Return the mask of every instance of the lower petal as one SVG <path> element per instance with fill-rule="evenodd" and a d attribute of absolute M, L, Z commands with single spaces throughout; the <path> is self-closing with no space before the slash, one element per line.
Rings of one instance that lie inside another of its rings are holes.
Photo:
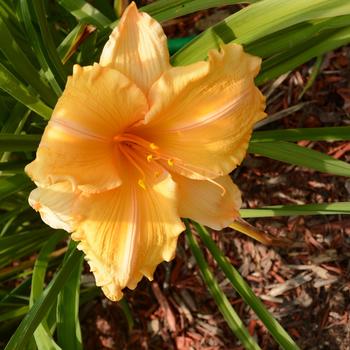
<path fill-rule="evenodd" d="M 122 289 L 126 287 L 134 289 L 143 276 L 152 279 L 154 271 L 158 264 L 164 260 L 168 261 L 174 257 L 178 235 L 185 230 L 177 212 L 176 186 L 169 174 L 164 174 L 162 178 L 153 183 L 146 182 L 146 186 L 141 186 L 131 177 L 130 181 L 113 190 L 98 194 L 92 194 L 87 197 L 81 197 L 74 210 L 79 214 L 84 216 L 78 228 L 72 235 L 73 240 L 80 241 L 78 248 L 83 250 L 95 276 L 97 285 L 101 286 L 106 296 L 112 300 L 120 300 L 123 294 Z"/>
<path fill-rule="evenodd" d="M 72 216 L 74 203 L 79 199 L 79 194 L 72 192 L 72 188 L 68 182 L 61 182 L 45 188 L 38 187 L 31 192 L 29 198 L 29 203 L 31 207 L 40 213 L 41 218 L 46 224 L 55 229 L 62 229 L 68 232 L 72 232 L 75 228 L 80 218 Z"/>
<path fill-rule="evenodd" d="M 239 215 L 238 211 L 241 206 L 241 195 L 239 189 L 232 181 L 230 176 L 226 176 L 214 179 L 213 182 L 189 179 L 185 177 L 177 175 L 173 175 L 174 181 L 178 184 L 179 202 L 179 212 L 181 217 L 190 218 L 216 230 L 228 227 Z"/>

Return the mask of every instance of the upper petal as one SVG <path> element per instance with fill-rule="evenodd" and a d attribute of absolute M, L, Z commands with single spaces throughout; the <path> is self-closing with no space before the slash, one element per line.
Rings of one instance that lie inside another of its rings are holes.
<path fill-rule="evenodd" d="M 147 102 L 143 93 L 124 75 L 113 69 L 96 65 L 89 67 L 83 67 L 75 66 L 73 76 L 69 78 L 66 87 L 55 108 L 52 117 L 47 126 L 38 149 L 36 159 L 26 167 L 26 172 L 36 183 L 42 186 L 47 186 L 57 182 L 70 181 L 72 186 L 88 192 L 97 192 L 110 189 L 120 185 L 121 181 L 121 169 L 118 159 L 120 158 L 118 152 L 113 143 L 113 136 L 120 134 L 125 128 L 142 119 L 147 109 Z"/>
<path fill-rule="evenodd" d="M 238 211 L 241 206 L 241 195 L 239 189 L 233 182 L 229 176 L 220 177 L 211 182 L 203 180 L 194 180 L 178 175 L 172 175 L 178 186 L 179 204 L 179 213 L 181 217 L 190 218 L 214 229 L 219 230 L 229 226 L 239 215 Z"/>
<path fill-rule="evenodd" d="M 164 260 L 168 261 L 173 258 L 175 253 L 177 238 L 184 228 L 177 211 L 177 200 L 175 190 L 175 184 L 167 173 L 161 178 L 152 183 L 151 177 L 147 179 L 145 188 L 138 185 L 135 177 L 131 173 L 129 183 L 125 183 L 116 189 L 99 194 L 94 194 L 88 197 L 83 197 L 75 207 L 75 212 L 84 215 L 72 239 L 80 241 L 78 248 L 83 250 L 95 276 L 97 285 L 101 286 L 107 297 L 112 300 L 119 300 L 122 296 L 122 289 L 126 287 L 133 289 L 144 275 L 151 280 L 153 273 L 158 264 Z"/>
<path fill-rule="evenodd" d="M 147 93 L 152 84 L 159 78 L 164 71 L 170 68 L 168 47 L 167 46 L 167 40 L 161 25 L 147 14 L 143 12 L 139 12 L 133 1 L 124 12 L 119 24 L 113 31 L 102 52 L 100 60 L 101 65 L 105 66 L 114 67 L 127 76 L 139 86 L 143 91 Z"/>
<path fill-rule="evenodd" d="M 146 93 L 151 86 L 160 76 L 164 71 L 170 68 L 169 56 L 166 37 L 160 24 L 145 13 L 139 12 L 134 2 L 132 2 L 125 11 L 118 25 L 113 31 L 101 54 L 100 63 L 104 66 L 114 67 L 123 73 L 136 83 Z"/>
<path fill-rule="evenodd" d="M 221 52 L 214 50 L 209 53 L 209 61 L 182 67 L 175 67 L 165 72 L 162 76 L 153 86 L 149 95 L 150 110 L 145 116 L 145 125 L 139 126 L 134 132 L 158 146 L 159 150 L 174 160 L 174 170 L 186 176 L 196 179 L 202 179 L 201 174 L 212 179 L 229 173 L 241 162 L 245 154 L 254 123 L 264 117 L 265 99 L 253 83 L 260 66 L 260 59 L 244 53 L 242 47 L 232 44 L 223 46 Z"/>

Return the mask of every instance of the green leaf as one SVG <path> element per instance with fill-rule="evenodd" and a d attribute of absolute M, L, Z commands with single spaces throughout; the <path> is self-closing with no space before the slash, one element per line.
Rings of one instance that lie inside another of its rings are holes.
<path fill-rule="evenodd" d="M 133 329 L 134 325 L 134 321 L 131 308 L 130 307 L 126 299 L 124 298 L 118 302 L 118 304 L 122 310 L 124 314 L 128 324 L 128 329 L 130 333 Z"/>
<path fill-rule="evenodd" d="M 44 44 L 41 48 L 42 50 L 46 50 L 45 54 L 49 58 L 45 61 L 50 68 L 55 78 L 60 86 L 64 88 L 67 78 L 67 74 L 59 56 L 52 36 L 51 31 L 48 25 L 46 17 L 45 4 L 43 0 L 32 0 L 31 4 L 32 4 L 34 11 L 36 15 L 40 30 L 42 40 Z M 57 91 L 59 95 L 60 95 L 60 91 Z"/>
<path fill-rule="evenodd" d="M 241 276 L 237 270 L 232 266 L 222 252 L 217 246 L 210 236 L 206 229 L 202 226 L 194 222 L 193 223 L 195 228 L 203 242 L 209 250 L 218 264 L 229 280 L 234 288 L 248 305 L 253 309 L 259 318 L 264 324 L 270 333 L 282 348 L 286 350 L 294 350 L 299 349 L 298 347 L 289 335 L 269 312 L 261 301 L 256 296 L 250 287 Z"/>
<path fill-rule="evenodd" d="M 350 127 L 346 126 L 341 127 L 333 127 L 311 128 L 287 129 L 280 130 L 258 131 L 254 131 L 250 142 L 262 142 L 285 141 L 298 141 L 302 140 L 319 141 L 339 141 L 350 140 Z"/>
<path fill-rule="evenodd" d="M 53 229 L 47 228 L 37 230 L 33 229 L 29 231 L 21 233 L 17 233 L 9 236 L 0 237 L 0 268 L 1 268 L 9 264 L 11 261 L 18 260 L 23 257 L 32 254 L 40 248 L 45 243 Z"/>
<path fill-rule="evenodd" d="M 287 163 L 305 167 L 327 173 L 343 176 L 350 176 L 350 164 L 333 158 L 322 153 L 291 143 L 279 141 L 274 142 L 254 142 L 250 143 L 248 151 L 251 153 L 257 154 Z"/>
<path fill-rule="evenodd" d="M 28 135 L 24 134 L 18 135 L 12 134 L 8 134 L 0 133 L 0 152 L 9 151 L 14 152 L 23 151 L 27 152 L 36 150 L 39 144 L 41 136 L 39 135 Z"/>
<path fill-rule="evenodd" d="M 233 42 L 247 45 L 259 40 L 269 35 L 298 24 L 304 22 L 312 20 L 346 15 L 350 14 L 350 3 L 342 0 L 312 0 L 308 1 L 302 0 L 264 0 L 251 5 L 240 11 L 230 16 L 223 21 L 205 31 L 171 58 L 174 65 L 186 65 L 206 58 L 207 54 L 210 49 L 217 48 L 223 43 Z M 285 40 L 288 40 L 288 35 L 285 35 Z"/>
<path fill-rule="evenodd" d="M 17 100 L 42 117 L 47 120 L 51 117 L 52 109 L 49 107 L 35 95 L 31 92 L 29 88 L 27 87 L 14 76 L 4 65 L 0 63 L 0 88 L 9 94 Z"/>
<path fill-rule="evenodd" d="M 18 161 L 12 161 L 10 162 L 0 162 L 0 172 L 4 175 L 23 174 L 24 172 L 24 168 L 28 162 Z M 0 143 L 1 145 L 1 141 Z"/>
<path fill-rule="evenodd" d="M 42 69 L 50 85 L 56 96 L 53 96 L 53 101 L 56 101 L 57 97 L 61 95 L 62 91 L 59 84 L 56 79 L 54 73 L 51 69 L 50 59 L 47 54 L 46 42 L 42 38 L 36 30 L 33 23 L 37 21 L 34 14 L 34 10 L 32 4 L 29 8 L 29 2 L 25 0 L 20 0 L 20 7 L 22 19 L 25 26 L 28 37 L 32 45 Z"/>
<path fill-rule="evenodd" d="M 331 215 L 346 214 L 350 214 L 350 202 L 339 202 L 337 203 L 308 204 L 304 205 L 288 205 L 266 206 L 261 208 L 253 209 L 240 209 L 240 215 L 244 218 L 268 217 L 281 216 L 308 215 Z"/>
<path fill-rule="evenodd" d="M 224 292 L 220 288 L 216 280 L 208 266 L 197 242 L 193 236 L 187 220 L 185 220 L 187 241 L 192 252 L 195 258 L 202 275 L 204 281 L 209 291 L 216 303 L 225 320 L 233 332 L 242 343 L 246 349 L 251 350 L 261 349 L 255 341 L 249 334 L 243 323 L 229 302 Z"/>
<path fill-rule="evenodd" d="M 69 254 L 67 259 L 45 290 L 37 300 L 29 312 L 23 320 L 15 332 L 6 346 L 4 350 L 24 350 L 31 336 L 37 327 L 44 318 L 48 310 L 52 307 L 56 300 L 58 294 L 65 284 L 72 272 L 72 267 L 79 263 L 82 253 L 76 250 Z"/>
<path fill-rule="evenodd" d="M 82 345 L 81 332 L 78 313 L 79 311 L 79 302 L 80 280 L 83 261 L 83 255 L 81 255 L 81 259 L 76 265 L 72 266 L 72 273 L 71 275 L 58 295 L 57 310 L 57 333 L 58 343 L 62 349 L 78 350 L 82 350 Z M 71 240 L 68 251 L 75 250 L 76 244 Z"/>
<path fill-rule="evenodd" d="M 11 34 L 4 20 L 0 16 L 0 30 L 2 34 L 0 37 L 0 48 L 19 76 L 36 90 L 43 100 L 43 101 L 51 106 L 53 106 L 55 102 L 55 96 L 53 96 L 48 85 L 44 83 L 41 79 L 37 69 L 30 61 L 25 53 L 21 49 L 17 43 L 15 39 Z"/>
<path fill-rule="evenodd" d="M 294 52 L 295 47 L 306 42 L 310 45 L 310 40 L 318 40 L 319 35 L 324 31 L 330 32 L 330 29 L 334 29 L 348 26 L 350 18 L 349 14 L 344 16 L 333 17 L 302 22 L 292 26 L 263 37 L 249 44 L 245 45 L 245 49 L 249 52 L 264 58 L 269 57 L 282 52 Z"/>
<path fill-rule="evenodd" d="M 92 24 L 100 28 L 108 27 L 112 22 L 97 9 L 87 2 L 83 0 L 58 0 L 59 4 L 74 16 L 80 22 Z"/>
<path fill-rule="evenodd" d="M 45 244 L 41 250 L 36 260 L 33 271 L 31 291 L 30 298 L 30 307 L 33 307 L 34 303 L 40 296 L 44 288 L 46 271 L 48 266 L 50 254 L 51 254 L 58 242 L 62 240 L 66 235 L 61 231 L 56 231 Z M 34 332 L 34 336 L 36 344 L 39 350 L 59 350 L 61 349 L 56 343 L 53 339 L 45 319 L 43 319 Z"/>
<path fill-rule="evenodd" d="M 162 22 L 192 13 L 198 11 L 207 9 L 219 6 L 231 5 L 239 3 L 252 3 L 260 0 L 193 0 L 158 0 L 141 8 L 140 10 L 148 13 L 158 21 Z"/>
<path fill-rule="evenodd" d="M 309 60 L 350 42 L 350 28 L 349 27 L 321 34 L 314 38 L 298 46 L 293 48 L 293 50 L 289 50 L 271 58 L 263 63 L 261 73 L 257 78 L 255 83 L 259 85 L 295 68 L 305 62 Z"/>
<path fill-rule="evenodd" d="M 15 308 L 14 309 L 4 313 L 0 314 L 0 322 L 3 322 L 11 319 L 23 317 L 28 311 L 28 306 L 24 306 Z"/>
<path fill-rule="evenodd" d="M 27 176 L 23 175 L 16 175 L 14 176 L 8 177 L 4 177 L 0 178 L 0 200 L 2 200 L 7 197 L 14 193 L 21 191 L 30 187 L 31 186 L 31 182 L 29 178 Z"/>

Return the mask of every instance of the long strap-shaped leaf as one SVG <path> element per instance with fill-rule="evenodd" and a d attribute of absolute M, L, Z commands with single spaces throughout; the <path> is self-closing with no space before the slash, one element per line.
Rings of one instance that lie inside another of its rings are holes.
<path fill-rule="evenodd" d="M 46 271 L 48 266 L 50 253 L 52 252 L 59 241 L 62 240 L 65 235 L 62 231 L 57 231 L 59 232 L 54 233 L 51 237 L 46 243 L 41 250 L 37 258 L 35 263 L 33 272 L 30 299 L 30 306 L 32 307 L 35 302 L 40 296 L 44 288 Z M 34 336 L 36 344 L 39 350 L 59 350 L 60 348 L 53 339 L 48 327 L 44 317 L 34 332 Z"/>
<path fill-rule="evenodd" d="M 197 37 L 189 44 L 175 54 L 172 58 L 173 65 L 182 65 L 192 63 L 205 58 L 209 50 L 214 48 L 218 48 L 221 43 L 235 42 L 246 45 L 254 42 L 269 35 L 284 29 L 309 20 L 340 16 L 350 14 L 350 2 L 342 0 L 296 0 L 292 1 L 288 0 L 264 0 L 253 4 L 225 19 L 225 20 L 210 28 Z M 289 39 L 286 34 L 285 40 Z"/>
<path fill-rule="evenodd" d="M 239 339 L 247 350 L 254 350 L 261 349 L 255 341 L 249 334 L 243 323 L 229 302 L 225 294 L 220 288 L 216 280 L 208 266 L 198 244 L 191 231 L 188 221 L 185 221 L 186 227 L 186 233 L 187 241 L 200 269 L 204 281 L 210 293 L 214 299 L 219 309 L 227 323 L 233 332 Z"/>
<path fill-rule="evenodd" d="M 350 214 L 350 202 L 339 202 L 337 203 L 325 203 L 317 204 L 295 205 L 286 205 L 266 206 L 261 208 L 253 209 L 240 209 L 240 214 L 242 218 L 270 217 L 279 216 L 309 215 L 325 215 Z"/>
<path fill-rule="evenodd" d="M 38 299 L 28 314 L 22 321 L 20 325 L 12 336 L 4 350 L 22 350 L 26 348 L 26 345 L 34 331 L 48 311 L 56 301 L 57 295 L 68 279 L 72 272 L 72 267 L 79 263 L 82 253 L 76 250 L 69 255 L 69 256 L 58 272 L 45 290 Z"/>
<path fill-rule="evenodd" d="M 79 320 L 79 306 L 80 284 L 80 280 L 83 261 L 83 254 L 80 260 L 75 266 L 72 266 L 72 273 L 59 293 L 57 303 L 57 341 L 62 349 L 77 350 L 82 350 L 82 345 L 81 332 Z M 71 241 L 68 248 L 68 252 L 74 250 L 76 245 L 75 241 Z"/>
<path fill-rule="evenodd" d="M 249 286 L 240 275 L 236 269 L 231 265 L 212 239 L 204 227 L 196 223 L 193 223 L 203 242 L 209 250 L 218 264 L 229 280 L 234 288 L 241 296 L 244 300 L 255 312 L 275 339 L 284 350 L 295 350 L 299 348 L 288 334 L 277 321 L 268 311 L 264 305 L 255 295 Z"/>
<path fill-rule="evenodd" d="M 322 153 L 303 147 L 297 145 L 293 143 L 278 141 L 275 142 L 254 142 L 249 145 L 249 152 L 262 155 L 270 158 L 284 162 L 317 170 L 323 172 L 343 176 L 350 176 L 350 164 L 336 159 Z"/>
<path fill-rule="evenodd" d="M 323 140 L 326 141 L 331 141 L 350 140 L 350 126 L 343 126 L 341 127 L 333 127 L 311 128 L 287 129 L 274 130 L 264 131 L 257 131 L 253 133 L 252 137 L 250 142 L 261 142 L 284 141 L 295 141 L 306 140 L 319 141 Z"/>
<path fill-rule="evenodd" d="M 53 110 L 49 107 L 37 96 L 26 86 L 15 77 L 4 65 L 0 63 L 0 88 L 6 92 L 14 98 L 45 119 L 49 119 Z"/>

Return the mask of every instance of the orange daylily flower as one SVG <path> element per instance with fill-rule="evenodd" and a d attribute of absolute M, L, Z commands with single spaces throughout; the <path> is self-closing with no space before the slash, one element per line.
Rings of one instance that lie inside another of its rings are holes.
<path fill-rule="evenodd" d="M 125 11 L 118 26 L 112 33 L 103 50 L 99 63 L 85 67 L 76 66 L 45 130 L 34 161 L 26 167 L 27 174 L 35 181 L 37 188 L 30 193 L 29 203 L 52 228 L 61 228 L 72 233 L 72 239 L 80 242 L 78 248 L 83 250 L 95 276 L 97 285 L 101 286 L 106 296 L 112 300 L 119 300 L 125 287 L 133 289 L 144 275 L 151 280 L 155 269 L 160 262 L 170 260 L 174 257 L 178 235 L 185 229 L 180 217 L 191 218 L 214 229 L 221 229 L 231 224 L 237 217 L 241 202 L 240 192 L 228 175 L 242 160 L 245 155 L 253 124 L 264 116 L 265 100 L 254 84 L 254 78 L 259 71 L 261 60 L 244 52 L 241 46 L 233 44 L 223 45 L 220 50 L 209 51 L 209 60 L 181 67 L 172 67 L 169 62 L 166 38 L 160 24 L 145 13 L 139 12 L 134 2 Z"/>

